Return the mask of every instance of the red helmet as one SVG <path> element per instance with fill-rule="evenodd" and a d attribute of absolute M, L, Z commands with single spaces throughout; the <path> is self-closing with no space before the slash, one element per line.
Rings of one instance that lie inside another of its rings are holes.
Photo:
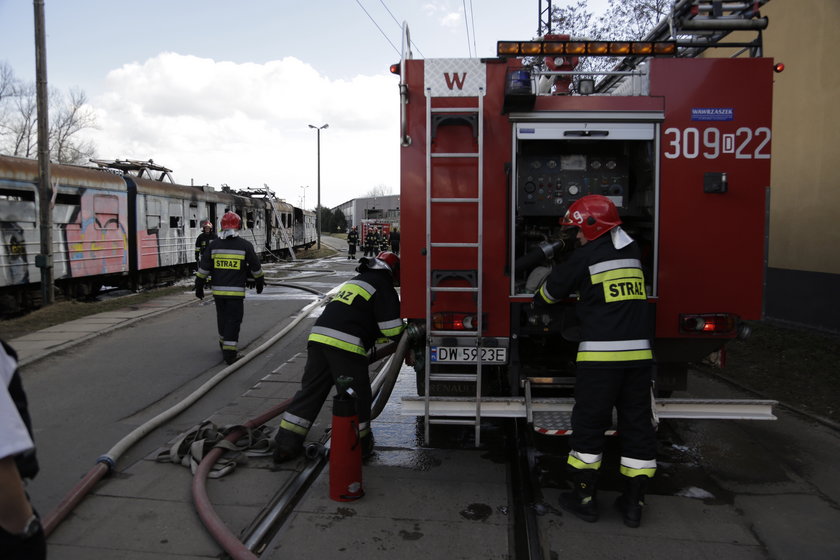
<path fill-rule="evenodd" d="M 239 215 L 234 212 L 228 212 L 225 213 L 221 220 L 221 230 L 236 230 L 240 229 L 241 223 L 241 219 Z"/>
<path fill-rule="evenodd" d="M 400 259 L 395 253 L 388 251 L 381 251 L 375 258 L 385 264 L 392 275 L 395 284 L 399 284 L 400 274 Z"/>
<path fill-rule="evenodd" d="M 587 195 L 574 202 L 569 208 L 564 217 L 559 221 L 562 226 L 571 226 L 580 228 L 585 239 L 592 241 L 622 223 L 615 206 L 609 198 L 601 195 Z"/>
<path fill-rule="evenodd" d="M 209 220 L 203 220 L 201 224 L 201 229 L 204 229 L 205 227 L 209 227 L 211 230 L 213 226 L 211 221 Z"/>

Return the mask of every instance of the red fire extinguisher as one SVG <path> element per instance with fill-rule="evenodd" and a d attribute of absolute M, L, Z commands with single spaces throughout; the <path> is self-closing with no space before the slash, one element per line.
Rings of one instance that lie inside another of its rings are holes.
<path fill-rule="evenodd" d="M 352 501 L 361 498 L 364 494 L 362 479 L 361 441 L 359 434 L 359 424 L 355 397 L 350 386 L 352 379 L 348 377 L 339 377 L 336 382 L 338 391 L 333 400 L 333 409 L 330 454 L 330 498 L 336 501 Z"/>

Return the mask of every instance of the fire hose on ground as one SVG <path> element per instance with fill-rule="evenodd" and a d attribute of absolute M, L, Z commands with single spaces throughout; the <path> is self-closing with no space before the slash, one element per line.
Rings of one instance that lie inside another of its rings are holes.
<path fill-rule="evenodd" d="M 194 403 L 222 380 L 268 348 L 284 336 L 309 314 L 311 310 L 325 303 L 329 298 L 323 297 L 303 308 L 292 322 L 264 343 L 235 363 L 221 371 L 182 401 L 135 429 L 97 460 L 96 464 L 44 520 L 44 531 L 48 537 L 101 479 L 115 469 L 117 460 L 131 447 L 160 425 L 179 414 Z M 201 461 L 195 474 L 192 485 L 193 498 L 199 517 L 216 542 L 235 559 L 253 559 L 257 558 L 230 530 L 215 513 L 206 491 L 206 480 L 213 466 L 226 450 L 217 447 L 211 450 Z M 377 418 L 387 403 L 392 391 L 409 343 L 409 337 L 405 332 L 399 342 L 381 347 L 372 354 L 371 363 L 393 354 L 372 383 L 373 400 L 371 414 L 371 419 Z M 287 400 L 229 433 L 224 440 L 231 442 L 236 441 L 250 429 L 260 426 L 282 413 L 290 404 Z M 319 293 L 311 288 L 289 284 L 280 284 Z"/>
<path fill-rule="evenodd" d="M 111 448 L 108 452 L 97 459 L 97 463 L 44 519 L 44 531 L 48 537 L 55 529 L 83 499 L 99 481 L 115 469 L 117 461 L 128 449 L 165 422 L 178 415 L 202 397 L 221 381 L 279 340 L 306 317 L 312 309 L 323 304 L 328 299 L 324 297 L 302 308 L 297 317 L 288 325 L 267 341 L 235 363 L 222 370 L 183 400 L 135 429 Z"/>

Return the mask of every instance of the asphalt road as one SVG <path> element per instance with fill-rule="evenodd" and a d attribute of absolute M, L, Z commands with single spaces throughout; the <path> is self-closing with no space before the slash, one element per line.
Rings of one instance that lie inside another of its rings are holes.
<path fill-rule="evenodd" d="M 563 487 L 562 460 L 562 437 L 548 443 L 539 463 L 543 483 L 540 524 L 547 557 L 686 559 L 700 558 L 799 560 L 840 558 L 840 483 L 836 471 L 840 460 L 840 433 L 779 407 L 776 421 L 671 421 L 660 428 L 660 467 L 650 491 L 642 528 L 626 529 L 610 506 L 620 487 L 614 470 L 617 447 L 608 448 L 600 497 L 602 520 L 590 525 L 557 510 L 557 498 Z M 214 306 L 198 302 L 103 335 L 25 367 L 24 376 L 33 414 L 42 472 L 28 490 L 41 513 L 50 512 L 105 451 L 134 428 L 173 404 L 224 367 L 216 341 Z M 355 534 L 354 552 L 369 557 L 435 558 L 437 553 L 469 559 L 468 539 L 458 535 L 467 529 L 474 538 L 480 528 L 504 536 L 498 484 L 484 497 L 493 512 L 489 521 L 457 526 L 452 522 L 426 523 L 426 540 L 409 543 L 411 530 L 390 544 L 362 538 L 405 523 L 406 515 L 419 509 L 431 518 L 443 511 L 462 512 L 463 489 L 471 481 L 498 480 L 498 462 L 487 460 L 480 449 L 457 470 L 435 471 L 435 464 L 427 468 L 433 484 L 416 491 L 403 487 L 374 497 L 352 508 L 335 509 L 329 501 L 305 505 L 292 522 L 281 556 L 326 558 L 341 545 L 332 541 L 336 534 Z M 304 349 L 310 318 L 284 340 L 225 381 L 171 423 L 153 432 L 121 459 L 116 477 L 130 477 L 131 468 L 173 437 L 230 404 L 233 398 L 249 391 L 268 373 Z M 314 299 L 309 293 L 270 286 L 261 297 L 249 295 L 240 343 L 243 348 L 254 347 L 289 321 L 289 317 Z M 392 425 L 393 432 L 378 440 L 378 462 L 364 468 L 398 479 L 411 469 L 400 457 L 424 455 L 417 442 L 413 422 Z M 741 393 L 727 385 L 693 373 L 686 396 L 697 398 L 743 398 Z M 79 530 L 92 534 L 105 521 L 92 517 L 95 509 L 90 507 L 65 530 L 63 541 L 85 541 Z M 300 281 L 325 292 L 342 279 L 317 270 Z M 227 485 L 246 484 L 241 492 L 252 491 L 253 476 L 277 476 L 267 470 L 251 469 Z M 335 524 L 323 539 L 308 533 L 306 519 L 331 519 L 324 527 L 310 527 L 318 534 Z M 503 538 L 494 540 L 494 558 L 506 555 Z M 386 513 L 385 518 L 361 515 L 366 506 Z M 83 558 L 64 554 L 68 546 L 51 558 Z M 344 275 L 351 274 L 352 265 L 343 261 Z M 456 454 L 442 451 L 440 461 Z M 139 529 L 126 521 L 126 531 Z M 417 506 L 403 500 L 422 500 Z"/>

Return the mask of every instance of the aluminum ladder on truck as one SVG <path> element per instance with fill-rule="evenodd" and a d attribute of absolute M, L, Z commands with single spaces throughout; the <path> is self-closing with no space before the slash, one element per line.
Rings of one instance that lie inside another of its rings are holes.
<path fill-rule="evenodd" d="M 479 87 L 475 107 L 432 107 L 432 88 L 426 88 L 426 297 L 426 324 L 424 422 L 424 438 L 427 445 L 430 441 L 430 428 L 431 424 L 474 425 L 476 448 L 480 445 L 482 363 L 481 354 L 483 284 L 483 131 L 484 87 Z M 442 292 L 467 292 L 475 294 L 477 323 L 475 334 L 471 336 L 476 348 L 475 372 L 471 373 L 431 373 L 431 350 L 433 337 L 454 336 L 464 338 L 464 331 L 434 330 L 432 320 L 432 301 L 435 294 Z M 453 158 L 473 158 L 477 167 L 476 195 L 472 197 L 436 197 L 431 179 L 434 162 L 450 160 Z M 475 207 L 477 228 L 475 241 L 456 241 L 433 238 L 432 229 L 432 216 L 437 205 L 441 203 L 471 205 Z M 434 380 L 464 383 L 473 383 L 475 387 L 475 409 L 471 418 L 455 418 L 432 414 L 430 408 L 431 384 Z M 443 119 L 454 117 L 475 119 L 477 131 L 477 152 L 432 153 L 432 139 Z M 432 269 L 432 256 L 438 248 L 463 248 L 476 255 L 474 264 L 465 258 L 463 262 L 464 273 L 472 274 L 472 287 L 448 287 L 436 285 L 442 280 Z"/>

